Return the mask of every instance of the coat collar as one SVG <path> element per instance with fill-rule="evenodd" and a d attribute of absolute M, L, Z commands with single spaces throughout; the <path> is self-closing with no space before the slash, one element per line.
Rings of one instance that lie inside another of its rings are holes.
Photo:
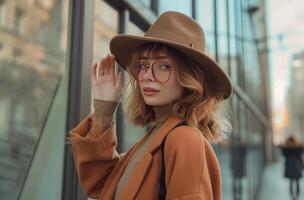
<path fill-rule="evenodd" d="M 148 151 L 152 153 L 160 146 L 163 140 L 166 136 L 176 125 L 182 121 L 182 119 L 177 117 L 172 116 L 168 118 L 164 123 L 157 131 L 155 134 L 155 135 L 148 148 Z"/>
<path fill-rule="evenodd" d="M 126 186 L 122 192 L 121 197 L 123 197 L 123 199 L 128 200 L 134 199 L 146 175 L 147 174 L 152 163 L 153 157 L 153 152 L 160 147 L 161 144 L 166 135 L 180 122 L 183 121 L 179 118 L 175 117 L 169 117 L 161 127 L 157 131 L 154 136 L 154 137 L 149 145 L 147 150 L 143 157 L 136 167 L 136 173 L 133 173 L 129 178 L 128 182 Z M 134 150 L 133 152 L 130 156 L 130 157 L 134 154 Z M 143 139 L 144 140 L 145 136 Z M 141 140 L 140 143 L 142 142 Z"/>

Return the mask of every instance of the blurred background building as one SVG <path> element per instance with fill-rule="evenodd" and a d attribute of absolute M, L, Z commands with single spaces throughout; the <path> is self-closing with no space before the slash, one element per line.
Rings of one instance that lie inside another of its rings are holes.
<path fill-rule="evenodd" d="M 303 141 L 304 141 L 304 109 L 303 105 L 304 95 L 304 91 L 303 87 L 304 83 L 304 51 L 294 54 L 293 56 L 290 67 L 290 83 L 288 92 L 287 96 L 289 109 L 288 110 L 288 116 L 289 122 L 287 127 L 286 134 L 287 136 L 291 134 L 295 135 L 295 136 Z"/>
<path fill-rule="evenodd" d="M 165 0 L 45 0 L 0 0 L 0 116 L 0 198 L 8 200 L 21 199 L 25 200 L 48 199 L 82 200 L 86 198 L 78 182 L 70 146 L 64 142 L 69 130 L 92 111 L 91 82 L 91 65 L 109 52 L 109 40 L 118 33 L 142 35 L 162 12 L 172 10 L 181 12 L 195 19 L 203 27 L 206 37 L 207 53 L 216 60 L 229 75 L 234 85 L 234 94 L 226 103 L 230 110 L 230 119 L 234 129 L 223 142 L 213 145 L 221 165 L 223 181 L 223 200 L 251 200 L 256 199 L 262 174 L 266 163 L 272 159 L 272 122 L 268 56 L 267 25 L 267 9 L 263 0 L 177 0 L 173 2 Z M 118 146 L 118 151 L 126 151 L 145 134 L 145 129 L 132 126 L 127 120 L 123 103 L 116 111 Z M 293 64 L 301 59 L 303 64 L 303 53 L 294 57 Z M 294 109 L 294 117 L 300 120 L 303 115 L 296 113 L 297 109 Z M 127 95 L 129 90 L 126 78 L 124 99 Z M 303 77 L 292 83 L 300 86 L 303 81 Z M 291 93 L 295 95 L 304 95 L 295 88 Z M 304 66 L 295 64 L 293 70 L 301 70 Z M 303 130 L 303 124 L 297 127 Z"/>

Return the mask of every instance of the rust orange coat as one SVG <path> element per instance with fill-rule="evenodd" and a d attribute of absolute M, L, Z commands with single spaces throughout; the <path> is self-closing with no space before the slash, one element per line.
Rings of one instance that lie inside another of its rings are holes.
<path fill-rule="evenodd" d="M 168 200 L 221 200 L 221 178 L 219 165 L 215 154 L 211 146 L 206 139 L 193 128 L 188 126 L 181 126 L 174 129 L 167 138 L 165 148 L 166 184 Z M 80 182 L 87 195 L 92 198 L 96 198 L 104 200 L 110 200 L 114 199 L 117 184 L 128 162 L 136 150 L 147 138 L 147 134 L 138 142 L 125 154 L 120 155 L 115 151 L 117 142 L 114 124 L 102 134 L 98 132 L 98 127 L 95 122 L 91 127 L 92 117 L 88 116 L 76 127 L 71 130 L 71 136 L 76 166 Z M 161 166 L 161 144 L 163 139 L 173 127 L 182 120 L 171 116 L 157 131 L 143 156 L 136 166 L 135 173 L 131 174 L 125 187 L 121 194 L 122 200 L 157 200 L 159 193 Z"/>

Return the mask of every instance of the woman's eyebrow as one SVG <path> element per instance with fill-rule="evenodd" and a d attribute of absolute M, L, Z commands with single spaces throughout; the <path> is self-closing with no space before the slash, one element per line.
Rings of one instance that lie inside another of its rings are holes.
<path fill-rule="evenodd" d="M 167 56 L 161 56 L 151 57 L 141 56 L 140 59 L 166 59 L 169 57 Z"/>

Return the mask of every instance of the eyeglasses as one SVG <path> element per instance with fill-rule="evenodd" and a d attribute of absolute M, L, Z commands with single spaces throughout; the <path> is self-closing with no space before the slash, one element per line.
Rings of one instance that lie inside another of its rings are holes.
<path fill-rule="evenodd" d="M 136 80 L 140 82 L 144 80 L 145 76 L 151 66 L 152 70 L 152 74 L 155 80 L 161 83 L 165 83 L 170 79 L 171 73 L 174 69 L 174 67 L 170 66 L 171 65 L 163 61 L 157 61 L 157 60 L 152 63 L 152 67 L 149 63 L 150 62 L 139 60 L 137 60 L 133 62 L 131 66 L 131 73 L 132 75 L 135 79 Z"/>

